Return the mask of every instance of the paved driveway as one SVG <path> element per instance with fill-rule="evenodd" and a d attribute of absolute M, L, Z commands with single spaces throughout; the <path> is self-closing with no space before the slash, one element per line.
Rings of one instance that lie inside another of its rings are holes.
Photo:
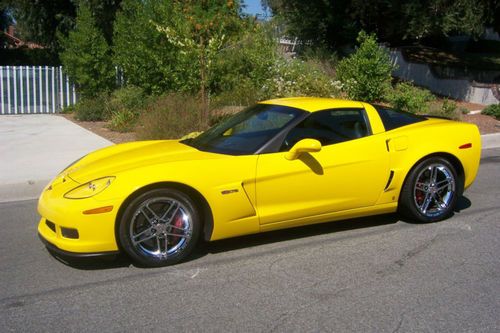
<path fill-rule="evenodd" d="M 66 166 L 78 158 L 96 149 L 111 145 L 111 142 L 57 115 L 13 115 L 11 116 L 0 116 L 0 137 L 2 142 L 0 146 L 0 202 L 14 201 L 33 198 L 37 197 L 45 185 L 59 172 Z"/>

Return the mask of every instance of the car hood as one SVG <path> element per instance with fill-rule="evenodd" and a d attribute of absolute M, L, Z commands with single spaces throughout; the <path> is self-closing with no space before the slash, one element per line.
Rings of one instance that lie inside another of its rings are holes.
<path fill-rule="evenodd" d="M 205 152 L 200 151 L 194 148 L 179 142 L 179 140 L 169 140 L 165 141 L 143 141 L 121 144 L 108 147 L 89 154 L 62 172 L 67 176 L 79 183 L 86 182 L 100 177 L 113 176 L 123 171 L 158 164 L 190 160 L 190 161 L 222 158 L 224 155 Z"/>

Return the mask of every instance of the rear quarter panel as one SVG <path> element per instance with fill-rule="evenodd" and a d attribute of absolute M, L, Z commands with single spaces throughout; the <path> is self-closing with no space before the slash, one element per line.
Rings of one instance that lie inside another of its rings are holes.
<path fill-rule="evenodd" d="M 397 200 L 407 175 L 414 166 L 421 160 L 431 155 L 452 155 L 460 162 L 464 175 L 464 187 L 468 188 L 473 182 L 478 172 L 481 150 L 480 135 L 477 126 L 467 123 L 434 118 L 422 122 L 402 127 L 386 132 L 386 141 L 389 154 L 391 169 L 394 173 L 393 181 L 381 197 L 378 203 L 385 203 Z M 471 144 L 471 148 L 460 149 L 460 147 L 467 144 Z"/>

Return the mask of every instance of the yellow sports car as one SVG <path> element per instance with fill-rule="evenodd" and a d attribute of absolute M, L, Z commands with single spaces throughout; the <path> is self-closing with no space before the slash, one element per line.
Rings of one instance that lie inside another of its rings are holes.
<path fill-rule="evenodd" d="M 317 98 L 287 98 L 261 102 L 231 117 L 195 138 L 183 140 L 149 141 L 120 144 L 96 151 L 75 162 L 59 174 L 44 190 L 39 200 L 38 211 L 42 217 L 38 227 L 39 236 L 49 249 L 63 255 L 88 256 L 126 252 L 134 261 L 147 266 L 159 266 L 177 263 L 187 257 L 201 237 L 209 241 L 249 234 L 310 224 L 398 211 L 410 219 L 422 222 L 436 221 L 449 217 L 463 191 L 472 184 L 478 171 L 481 147 L 479 131 L 475 125 L 428 116 L 418 116 L 360 102 Z"/>

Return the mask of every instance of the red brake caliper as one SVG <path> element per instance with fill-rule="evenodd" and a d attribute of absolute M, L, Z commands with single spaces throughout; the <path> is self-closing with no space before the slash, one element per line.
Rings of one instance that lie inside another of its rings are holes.
<path fill-rule="evenodd" d="M 174 219 L 173 223 L 172 224 L 175 228 L 172 228 L 171 231 L 172 234 L 182 234 L 182 231 L 176 228 L 180 228 L 181 230 L 183 227 L 183 214 L 177 214 L 177 215 Z M 179 238 L 179 236 L 171 236 L 171 241 L 174 245 L 175 244 L 178 242 Z"/>
<path fill-rule="evenodd" d="M 418 204 L 422 204 L 423 200 L 424 200 L 424 196 L 422 191 L 416 191 L 416 196 L 417 202 Z"/>

